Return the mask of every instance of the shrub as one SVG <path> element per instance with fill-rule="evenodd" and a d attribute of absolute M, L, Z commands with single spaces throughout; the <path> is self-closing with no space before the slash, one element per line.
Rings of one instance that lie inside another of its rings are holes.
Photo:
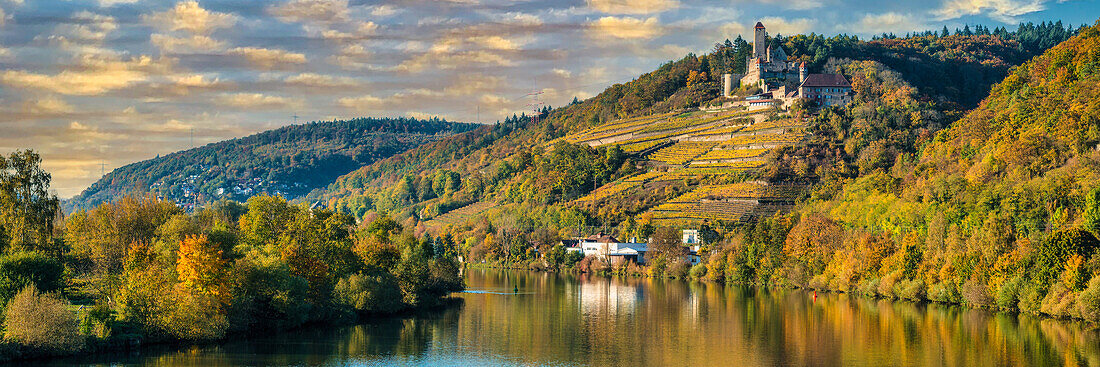
<path fill-rule="evenodd" d="M 925 286 L 924 282 L 918 279 L 911 279 L 907 280 L 902 280 L 897 282 L 894 289 L 894 293 L 898 298 L 916 301 L 923 300 L 925 297 Z"/>
<path fill-rule="evenodd" d="M 1021 289 L 1024 280 L 1018 276 L 1007 281 L 998 289 L 995 301 L 995 304 L 999 307 L 1005 309 L 1014 309 L 1018 306 Z"/>
<path fill-rule="evenodd" d="M 69 353 L 78 351 L 84 347 L 84 341 L 78 329 L 78 321 L 76 315 L 68 310 L 69 302 L 56 293 L 40 293 L 34 285 L 30 284 L 18 293 L 14 297 L 4 313 L 5 317 L 4 324 L 5 328 L 4 335 L 6 339 L 34 347 L 61 353 Z"/>
<path fill-rule="evenodd" d="M 172 304 L 167 313 L 158 315 L 157 325 L 160 330 L 170 336 L 184 340 L 206 340 L 223 338 L 229 326 L 227 316 L 222 312 L 222 308 L 215 296 L 202 293 L 191 293 L 179 290 L 172 299 Z"/>
<path fill-rule="evenodd" d="M 962 285 L 962 297 L 965 303 L 971 305 L 971 306 L 982 307 L 988 306 L 992 304 L 993 300 L 990 296 L 986 286 L 980 282 L 973 279 L 971 279 Z"/>
<path fill-rule="evenodd" d="M 1042 300 L 1039 311 L 1046 314 L 1057 316 L 1071 316 L 1068 312 L 1075 310 L 1074 304 L 1076 300 L 1073 291 L 1058 283 L 1051 287 L 1048 293 Z"/>
<path fill-rule="evenodd" d="M 695 265 L 691 267 L 690 274 L 691 278 L 700 279 L 704 278 L 707 274 L 707 268 L 705 264 L 700 263 Z"/>
<path fill-rule="evenodd" d="M 33 284 L 37 290 L 44 292 L 50 292 L 58 290 L 62 287 L 63 265 L 57 260 L 45 254 L 34 252 L 18 252 L 0 256 L 0 302 L 8 300 L 27 286 Z"/>
<path fill-rule="evenodd" d="M 334 289 L 335 299 L 341 304 L 360 313 L 391 313 L 402 309 L 405 305 L 401 302 L 402 296 L 401 291 L 396 278 L 391 274 L 379 270 L 362 274 L 354 274 L 338 281 Z"/>
<path fill-rule="evenodd" d="M 1088 283 L 1088 287 L 1077 296 L 1077 307 L 1080 317 L 1095 322 L 1100 322 L 1100 276 L 1095 276 Z"/>
<path fill-rule="evenodd" d="M 688 262 L 680 260 L 672 260 L 671 263 L 667 267 L 665 273 L 668 277 L 681 279 L 686 278 L 689 273 L 690 268 L 690 264 Z"/>

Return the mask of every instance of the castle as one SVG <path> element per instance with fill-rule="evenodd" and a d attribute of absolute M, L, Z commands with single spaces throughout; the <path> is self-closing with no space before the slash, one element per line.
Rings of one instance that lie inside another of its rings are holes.
<path fill-rule="evenodd" d="M 756 85 L 764 87 L 766 83 L 772 82 L 792 80 L 800 77 L 794 63 L 787 61 L 788 56 L 780 46 L 772 47 L 767 45 L 765 28 L 761 22 L 757 22 L 754 28 L 753 54 L 746 60 L 746 72 L 740 81 L 741 86 L 749 86 Z"/>
<path fill-rule="evenodd" d="M 739 79 L 741 87 L 757 86 L 761 88 L 762 93 L 747 99 L 749 107 L 761 107 L 777 101 L 789 106 L 795 99 L 802 98 L 811 99 L 821 106 L 844 105 L 851 101 L 851 85 L 843 75 L 835 74 L 808 74 L 805 62 L 797 63 L 788 61 L 788 56 L 780 45 L 768 46 L 766 29 L 761 22 L 757 22 L 754 28 L 753 54 L 746 60 L 746 74 Z M 724 95 L 730 96 L 732 77 L 724 76 Z"/>

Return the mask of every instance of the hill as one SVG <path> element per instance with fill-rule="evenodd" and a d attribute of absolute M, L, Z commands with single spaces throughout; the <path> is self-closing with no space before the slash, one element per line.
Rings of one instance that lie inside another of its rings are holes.
<path fill-rule="evenodd" d="M 130 193 L 152 193 L 186 207 L 222 199 L 244 200 L 261 192 L 293 199 L 329 184 L 337 177 L 379 160 L 421 145 L 475 129 L 475 125 L 435 119 L 425 120 L 406 118 L 358 118 L 349 120 L 338 120 L 289 126 L 244 137 L 215 143 L 127 165 L 116 169 L 64 204 L 67 211 L 90 207 L 105 201 L 111 201 Z"/>
<path fill-rule="evenodd" d="M 631 233 L 638 222 L 653 217 L 659 222 L 695 225 L 725 209 L 722 221 L 754 220 L 789 209 L 804 189 L 783 189 L 784 196 L 762 201 L 755 195 L 714 196 L 711 192 L 735 193 L 725 186 L 747 181 L 792 182 L 803 187 L 816 183 L 822 175 L 847 179 L 892 163 L 894 155 L 911 153 L 967 108 L 953 99 L 961 93 L 984 93 L 1015 64 L 1027 59 L 1033 53 L 1018 40 L 1022 34 L 1006 32 L 998 36 L 985 31 L 980 34 L 923 35 L 862 41 L 852 37 L 793 36 L 771 39 L 791 49 L 790 59 L 811 61 L 815 72 L 842 72 L 856 83 L 857 102 L 847 108 L 829 109 L 813 117 L 758 111 L 752 113 L 721 105 L 716 75 L 733 70 L 731 60 L 748 45 L 718 45 L 712 53 L 676 60 L 626 83 L 613 85 L 595 97 L 543 112 L 538 125 L 521 115 L 470 136 L 459 136 L 435 142 L 365 167 L 337 179 L 326 191 L 310 197 L 362 218 L 373 213 L 387 213 L 417 223 L 459 208 L 491 208 L 492 216 L 518 231 L 546 226 L 581 233 L 580 227 L 593 226 Z M 485 210 L 469 210 L 445 218 L 448 225 L 485 215 Z M 1063 39 L 1073 32 L 1052 24 L 1046 31 Z M 904 67 L 923 59 L 937 67 Z M 698 214 L 684 215 L 669 208 L 681 208 Z M 830 124 L 846 131 L 836 136 Z M 764 189 L 748 189 L 745 193 L 770 192 Z M 690 198 L 694 205 L 676 205 Z M 428 227 L 445 227 L 429 220 Z"/>
<path fill-rule="evenodd" d="M 977 107 L 925 141 L 916 143 L 914 151 L 865 157 L 880 163 L 861 165 L 858 176 L 825 178 L 810 199 L 801 203 L 792 216 L 774 217 L 745 232 L 720 251 L 723 264 L 710 263 L 725 276 L 740 281 L 790 285 L 886 297 L 956 303 L 1100 321 L 1100 202 L 1100 104 L 1100 23 L 1010 70 Z M 825 134 L 834 138 L 853 132 L 850 128 L 837 127 Z"/>

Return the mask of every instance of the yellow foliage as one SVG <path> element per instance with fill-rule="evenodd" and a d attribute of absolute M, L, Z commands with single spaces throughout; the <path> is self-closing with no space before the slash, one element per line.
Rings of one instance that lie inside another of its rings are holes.
<path fill-rule="evenodd" d="M 223 279 L 225 262 L 222 258 L 222 252 L 211 243 L 205 235 L 188 236 L 180 242 L 178 253 L 177 271 L 181 286 L 189 290 L 199 293 L 212 295 L 220 299 L 228 296 L 228 288 Z"/>

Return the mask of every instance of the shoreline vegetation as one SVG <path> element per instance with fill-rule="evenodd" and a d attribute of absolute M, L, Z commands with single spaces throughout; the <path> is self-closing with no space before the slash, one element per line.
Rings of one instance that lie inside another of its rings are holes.
<path fill-rule="evenodd" d="M 3 306 L 3 340 L 0 344 L 0 362 L 71 355 L 159 343 L 182 343 L 221 340 L 230 335 L 243 335 L 271 330 L 287 330 L 308 325 L 349 323 L 365 318 L 439 306 L 449 294 L 465 289 L 453 248 L 423 235 L 418 239 L 411 230 L 384 216 L 358 225 L 351 216 L 289 203 L 283 198 L 256 195 L 245 204 L 225 200 L 189 214 L 171 202 L 133 195 L 61 218 L 56 198 L 48 194 L 50 175 L 40 168 L 41 157 L 28 149 L 0 159 L 0 302 Z"/>
<path fill-rule="evenodd" d="M 774 283 L 763 283 L 727 280 L 725 275 L 712 276 L 710 272 L 724 265 L 724 260 L 702 261 L 694 266 L 687 263 L 686 259 L 663 259 L 674 264 L 662 271 L 650 266 L 633 263 L 609 264 L 593 256 L 567 260 L 558 266 L 549 265 L 544 262 L 509 263 L 500 261 L 462 264 L 465 269 L 493 269 L 576 274 L 588 274 L 605 277 L 634 277 L 705 282 L 727 286 L 737 285 L 741 286 L 786 289 L 842 294 L 873 299 L 949 305 L 1009 314 L 1026 314 L 1050 319 L 1086 322 L 1092 329 L 1100 329 L 1100 276 L 1092 277 L 1080 291 L 1074 292 L 1055 283 L 1047 295 L 1029 294 L 1032 303 L 1028 309 L 1006 306 L 1012 299 L 1007 297 L 1019 297 L 1020 287 L 1026 284 L 1014 284 L 1013 295 L 1002 293 L 991 296 L 982 294 L 971 285 L 964 284 L 965 289 L 932 297 L 927 294 L 927 289 L 917 282 L 887 279 L 889 286 L 883 286 L 883 279 L 875 279 L 858 283 L 847 289 L 832 288 L 819 282 L 796 284 L 789 281 Z M 1073 275 L 1062 274 L 1060 279 L 1067 279 Z M 730 254 L 715 254 L 724 257 Z M 1016 278 L 1017 283 L 1023 282 Z"/>

